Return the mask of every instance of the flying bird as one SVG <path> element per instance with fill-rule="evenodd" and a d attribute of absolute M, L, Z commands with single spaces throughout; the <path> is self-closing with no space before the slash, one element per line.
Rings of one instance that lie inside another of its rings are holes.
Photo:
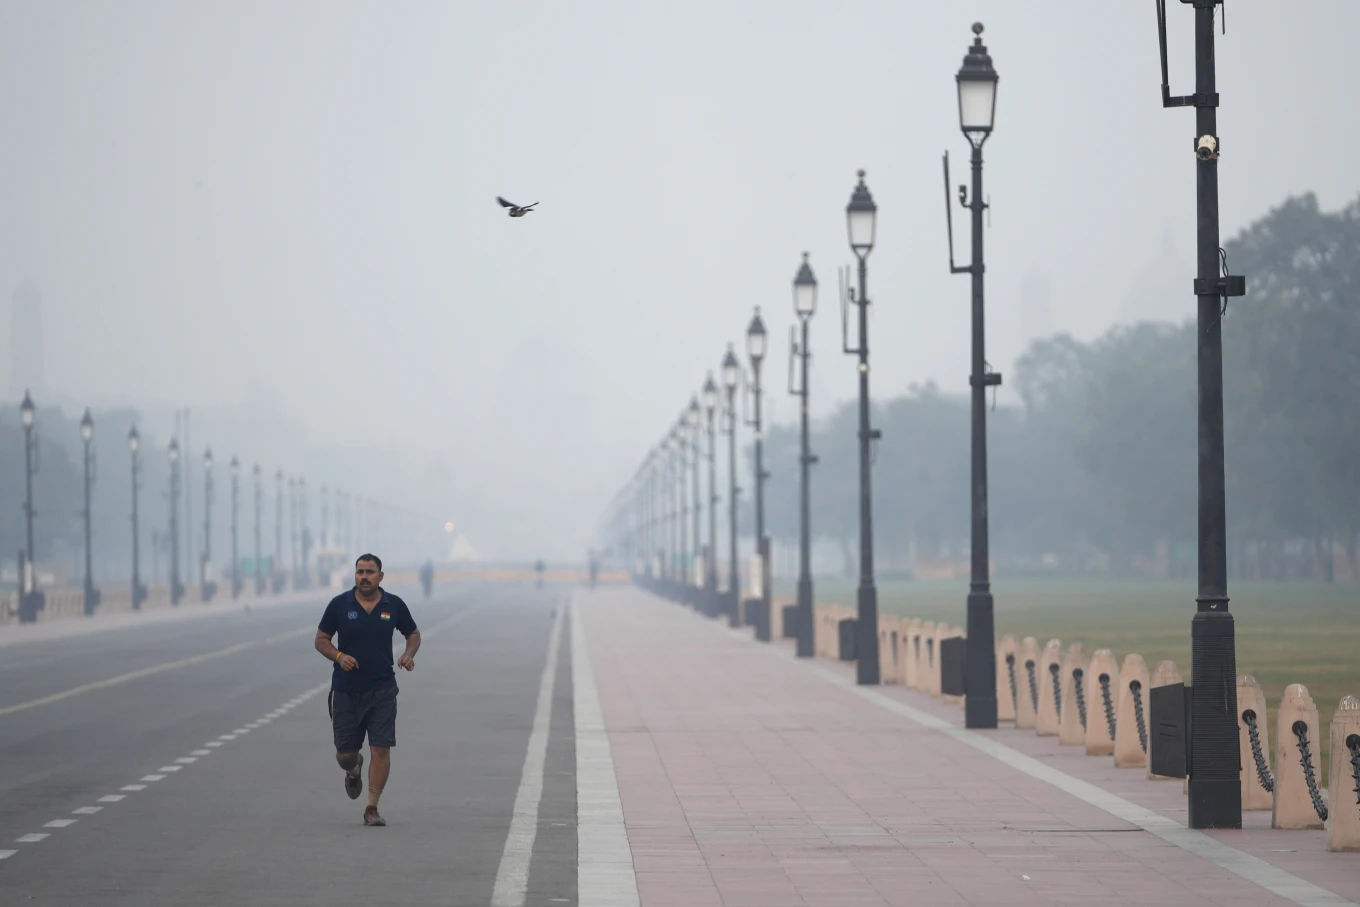
<path fill-rule="evenodd" d="M 501 206 L 510 209 L 508 213 L 510 217 L 522 217 L 537 205 L 537 201 L 530 205 L 521 207 L 498 196 L 497 200 Z"/>

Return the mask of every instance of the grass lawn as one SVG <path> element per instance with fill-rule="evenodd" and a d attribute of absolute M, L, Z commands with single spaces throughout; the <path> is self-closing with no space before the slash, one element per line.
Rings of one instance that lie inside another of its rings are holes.
<path fill-rule="evenodd" d="M 1290 582 L 1229 584 L 1230 608 L 1236 619 L 1237 673 L 1254 675 L 1267 695 L 1272 750 L 1276 737 L 1275 712 L 1288 683 L 1304 683 L 1318 708 L 1323 774 L 1327 777 L 1330 720 L 1342 695 L 1360 695 L 1360 586 Z M 1083 642 L 1088 655 L 1098 648 L 1111 648 L 1119 662 L 1130 652 L 1141 654 L 1151 673 L 1162 659 L 1174 660 L 1184 679 L 1190 683 L 1190 630 L 1194 609 L 1195 581 L 1147 581 L 1003 579 L 993 583 L 997 635 L 1034 636 L 1042 647 L 1049 638 Z M 887 581 L 877 586 L 881 612 L 964 625 L 967 582 Z M 855 582 L 823 579 L 816 583 L 816 601 L 855 606 Z M 791 583 L 780 583 L 779 594 L 791 597 L 795 591 Z"/>

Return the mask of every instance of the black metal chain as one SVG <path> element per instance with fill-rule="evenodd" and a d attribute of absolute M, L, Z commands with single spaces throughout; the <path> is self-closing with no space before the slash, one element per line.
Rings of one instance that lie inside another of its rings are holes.
<path fill-rule="evenodd" d="M 1133 695 L 1133 702 L 1140 746 L 1145 755 L 1148 750 L 1147 733 L 1141 693 L 1141 681 L 1134 680 L 1129 682 L 1129 688 Z"/>
<path fill-rule="evenodd" d="M 1060 668 L 1057 662 L 1050 662 L 1049 669 L 1053 684 L 1053 694 L 1055 705 L 1055 713 L 1060 719 L 1061 715 L 1061 695 L 1059 675 Z"/>
<path fill-rule="evenodd" d="M 1084 671 L 1080 668 L 1074 668 L 1072 673 L 1074 684 L 1074 690 L 1076 698 L 1076 704 L 1081 725 L 1084 731 L 1087 726 L 1087 715 L 1083 680 L 1084 678 Z"/>
<path fill-rule="evenodd" d="M 1243 721 L 1247 726 L 1253 756 L 1259 781 L 1265 792 L 1274 792 L 1274 780 L 1264 756 L 1257 724 L 1257 716 L 1253 709 L 1247 709 L 1242 714 Z"/>
<path fill-rule="evenodd" d="M 1353 778 L 1356 786 L 1354 790 L 1357 798 L 1357 805 L 1360 805 L 1360 735 L 1351 734 L 1346 738 L 1345 743 L 1350 753 L 1351 757 L 1350 761 Z"/>
<path fill-rule="evenodd" d="M 1328 808 L 1323 802 L 1317 784 L 1310 752 L 1310 745 L 1308 737 L 1308 726 L 1306 722 L 1299 720 L 1292 725 L 1292 730 L 1298 739 L 1301 765 L 1303 769 L 1306 782 L 1315 811 L 1321 820 L 1325 822 L 1328 818 Z"/>
<path fill-rule="evenodd" d="M 1110 686 L 1111 679 L 1108 673 L 1101 673 L 1098 678 L 1101 688 L 1103 707 L 1110 737 L 1113 742 L 1116 736 L 1116 720 Z"/>
<path fill-rule="evenodd" d="M 930 668 L 934 669 L 934 659 L 933 638 L 929 638 L 926 640 L 928 664 L 929 664 Z"/>
<path fill-rule="evenodd" d="M 1013 709 L 1018 711 L 1018 704 L 1017 683 L 1015 671 L 1015 655 L 1009 652 L 1006 656 L 1006 662 Z"/>
<path fill-rule="evenodd" d="M 1036 666 L 1034 660 L 1027 660 L 1024 665 L 1027 671 L 1030 694 L 1033 709 L 1037 715 L 1038 703 L 1038 696 L 1036 676 Z"/>

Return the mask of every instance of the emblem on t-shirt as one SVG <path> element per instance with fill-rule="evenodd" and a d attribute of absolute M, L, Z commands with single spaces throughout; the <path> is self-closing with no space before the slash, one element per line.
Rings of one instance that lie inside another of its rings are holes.
<path fill-rule="evenodd" d="M 380 613 L 381 619 L 386 620 L 390 620 L 391 616 L 389 612 L 384 611 Z"/>
<path fill-rule="evenodd" d="M 357 619 L 358 615 L 358 612 L 354 610 L 350 610 L 347 615 L 349 619 Z"/>

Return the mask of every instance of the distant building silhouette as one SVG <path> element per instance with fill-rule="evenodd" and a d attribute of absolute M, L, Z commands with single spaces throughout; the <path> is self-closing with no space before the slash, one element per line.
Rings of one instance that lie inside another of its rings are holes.
<path fill-rule="evenodd" d="M 19 399 L 27 389 L 36 397 L 44 397 L 45 385 L 43 363 L 43 337 L 41 311 L 42 294 L 26 280 L 14 290 L 11 317 L 10 334 L 10 359 L 9 391 L 12 398 Z"/>

